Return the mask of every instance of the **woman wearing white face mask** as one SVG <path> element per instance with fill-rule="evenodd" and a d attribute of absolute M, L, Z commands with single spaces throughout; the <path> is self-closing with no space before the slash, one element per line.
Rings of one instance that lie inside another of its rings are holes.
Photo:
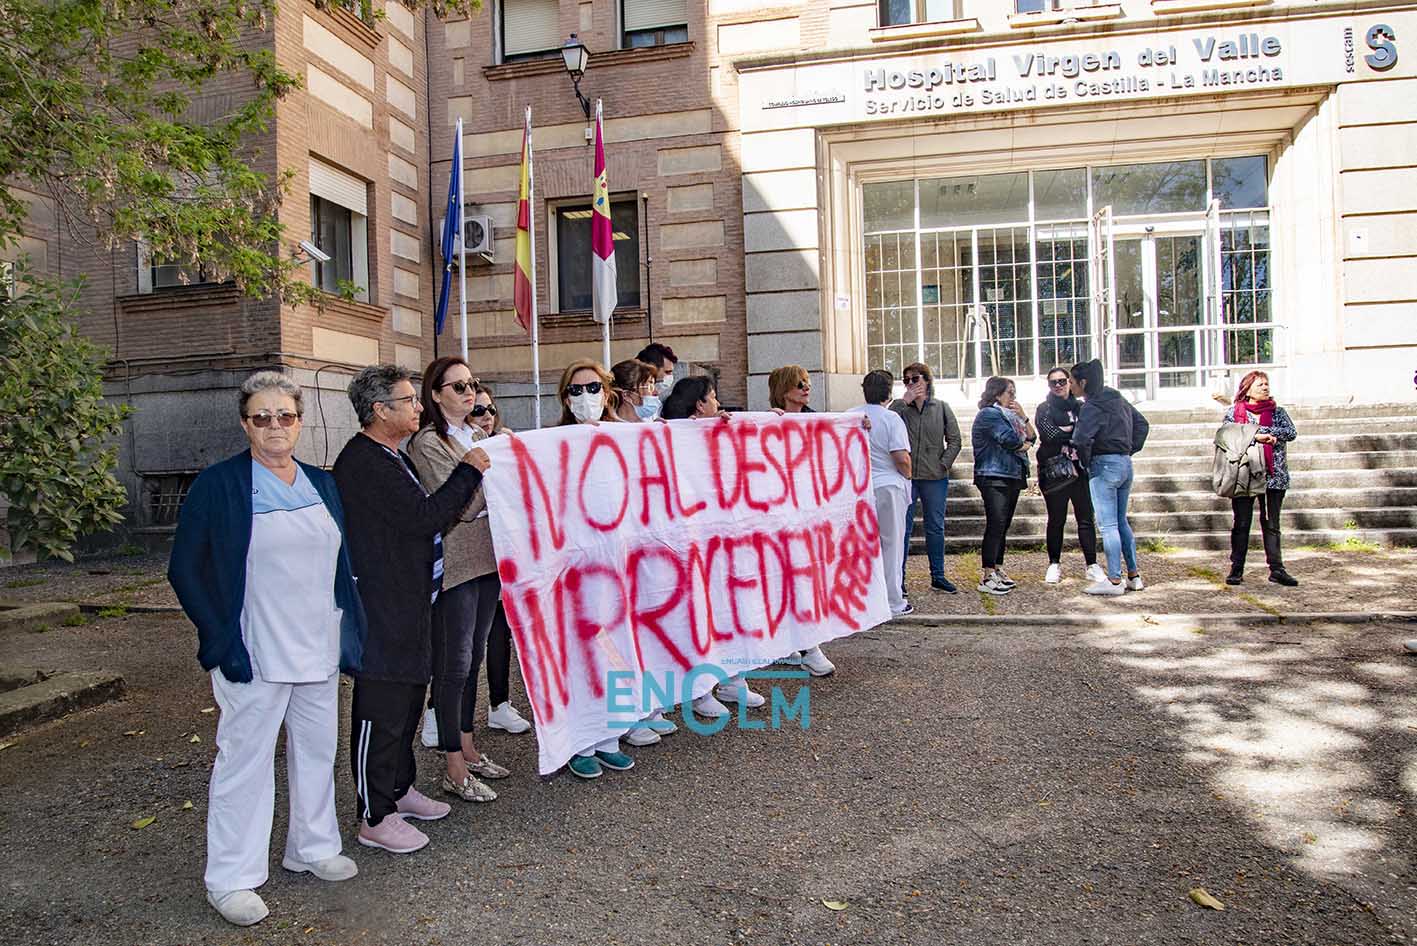
<path fill-rule="evenodd" d="M 612 389 L 613 379 L 597 361 L 581 359 L 572 362 L 563 372 L 558 387 L 558 396 L 564 408 L 558 426 L 567 426 L 582 423 L 621 422 L 615 411 L 616 398 Z M 634 767 L 634 759 L 621 751 L 618 737 L 612 737 L 584 749 L 571 759 L 568 767 L 572 774 L 585 779 L 598 778 L 605 767 L 619 772 Z"/>
<path fill-rule="evenodd" d="M 634 359 L 630 359 L 616 364 L 611 371 L 614 378 L 614 391 L 619 400 L 617 414 L 621 420 L 632 423 L 652 420 L 658 417 L 662 401 L 657 393 L 654 367 Z"/>

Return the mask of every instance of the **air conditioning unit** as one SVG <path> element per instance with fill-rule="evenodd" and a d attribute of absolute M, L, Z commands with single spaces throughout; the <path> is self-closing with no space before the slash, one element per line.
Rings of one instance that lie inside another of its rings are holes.
<path fill-rule="evenodd" d="M 464 220 L 463 236 L 467 247 L 467 253 L 481 255 L 487 262 L 492 262 L 494 247 L 492 217 L 483 215 L 465 215 Z M 455 240 L 452 263 L 456 264 L 462 252 L 461 241 Z M 446 224 L 446 218 L 440 219 L 438 231 L 441 235 Z"/>

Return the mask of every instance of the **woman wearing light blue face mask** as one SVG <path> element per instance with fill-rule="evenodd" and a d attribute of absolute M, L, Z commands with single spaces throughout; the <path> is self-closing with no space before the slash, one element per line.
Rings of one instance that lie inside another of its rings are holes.
<path fill-rule="evenodd" d="M 620 420 L 628 422 L 639 422 L 653 420 L 659 416 L 661 400 L 656 391 L 655 368 L 634 358 L 616 364 L 612 369 L 614 391 L 619 400 L 616 410 Z"/>

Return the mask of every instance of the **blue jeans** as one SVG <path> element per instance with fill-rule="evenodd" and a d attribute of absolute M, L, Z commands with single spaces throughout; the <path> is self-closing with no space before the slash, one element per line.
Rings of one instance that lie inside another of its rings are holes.
<path fill-rule="evenodd" d="M 1135 538 L 1127 520 L 1127 505 L 1133 481 L 1133 466 L 1130 456 L 1106 454 L 1093 456 L 1089 468 L 1089 491 L 1094 509 L 1096 528 L 1104 548 L 1109 578 L 1116 580 L 1121 577 L 1120 560 L 1124 560 L 1129 574 L 1137 573 Z"/>
<path fill-rule="evenodd" d="M 912 480 L 910 497 L 905 514 L 905 539 L 907 555 L 912 534 L 915 510 L 917 501 L 923 503 L 923 512 L 926 547 L 932 581 L 944 578 L 944 526 L 948 483 L 947 479 L 933 480 Z M 902 583 L 905 575 L 903 555 L 902 564 Z"/>

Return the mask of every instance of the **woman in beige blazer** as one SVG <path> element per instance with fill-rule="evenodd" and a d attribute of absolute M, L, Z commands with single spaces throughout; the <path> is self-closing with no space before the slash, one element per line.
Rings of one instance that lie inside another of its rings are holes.
<path fill-rule="evenodd" d="M 477 749 L 473 733 L 477 678 L 501 590 L 484 495 L 481 487 L 444 537 L 444 570 L 441 589 L 433 608 L 433 708 L 437 718 L 438 748 L 445 753 L 446 773 L 440 785 L 443 791 L 467 801 L 480 802 L 496 800 L 496 793 L 478 778 L 500 779 L 510 773 Z M 421 397 L 426 424 L 410 440 L 407 449 L 424 487 L 432 492 L 443 484 L 471 445 L 486 435 L 468 419 L 476 400 L 475 382 L 465 360 L 445 356 L 432 362 L 424 371 Z"/>

